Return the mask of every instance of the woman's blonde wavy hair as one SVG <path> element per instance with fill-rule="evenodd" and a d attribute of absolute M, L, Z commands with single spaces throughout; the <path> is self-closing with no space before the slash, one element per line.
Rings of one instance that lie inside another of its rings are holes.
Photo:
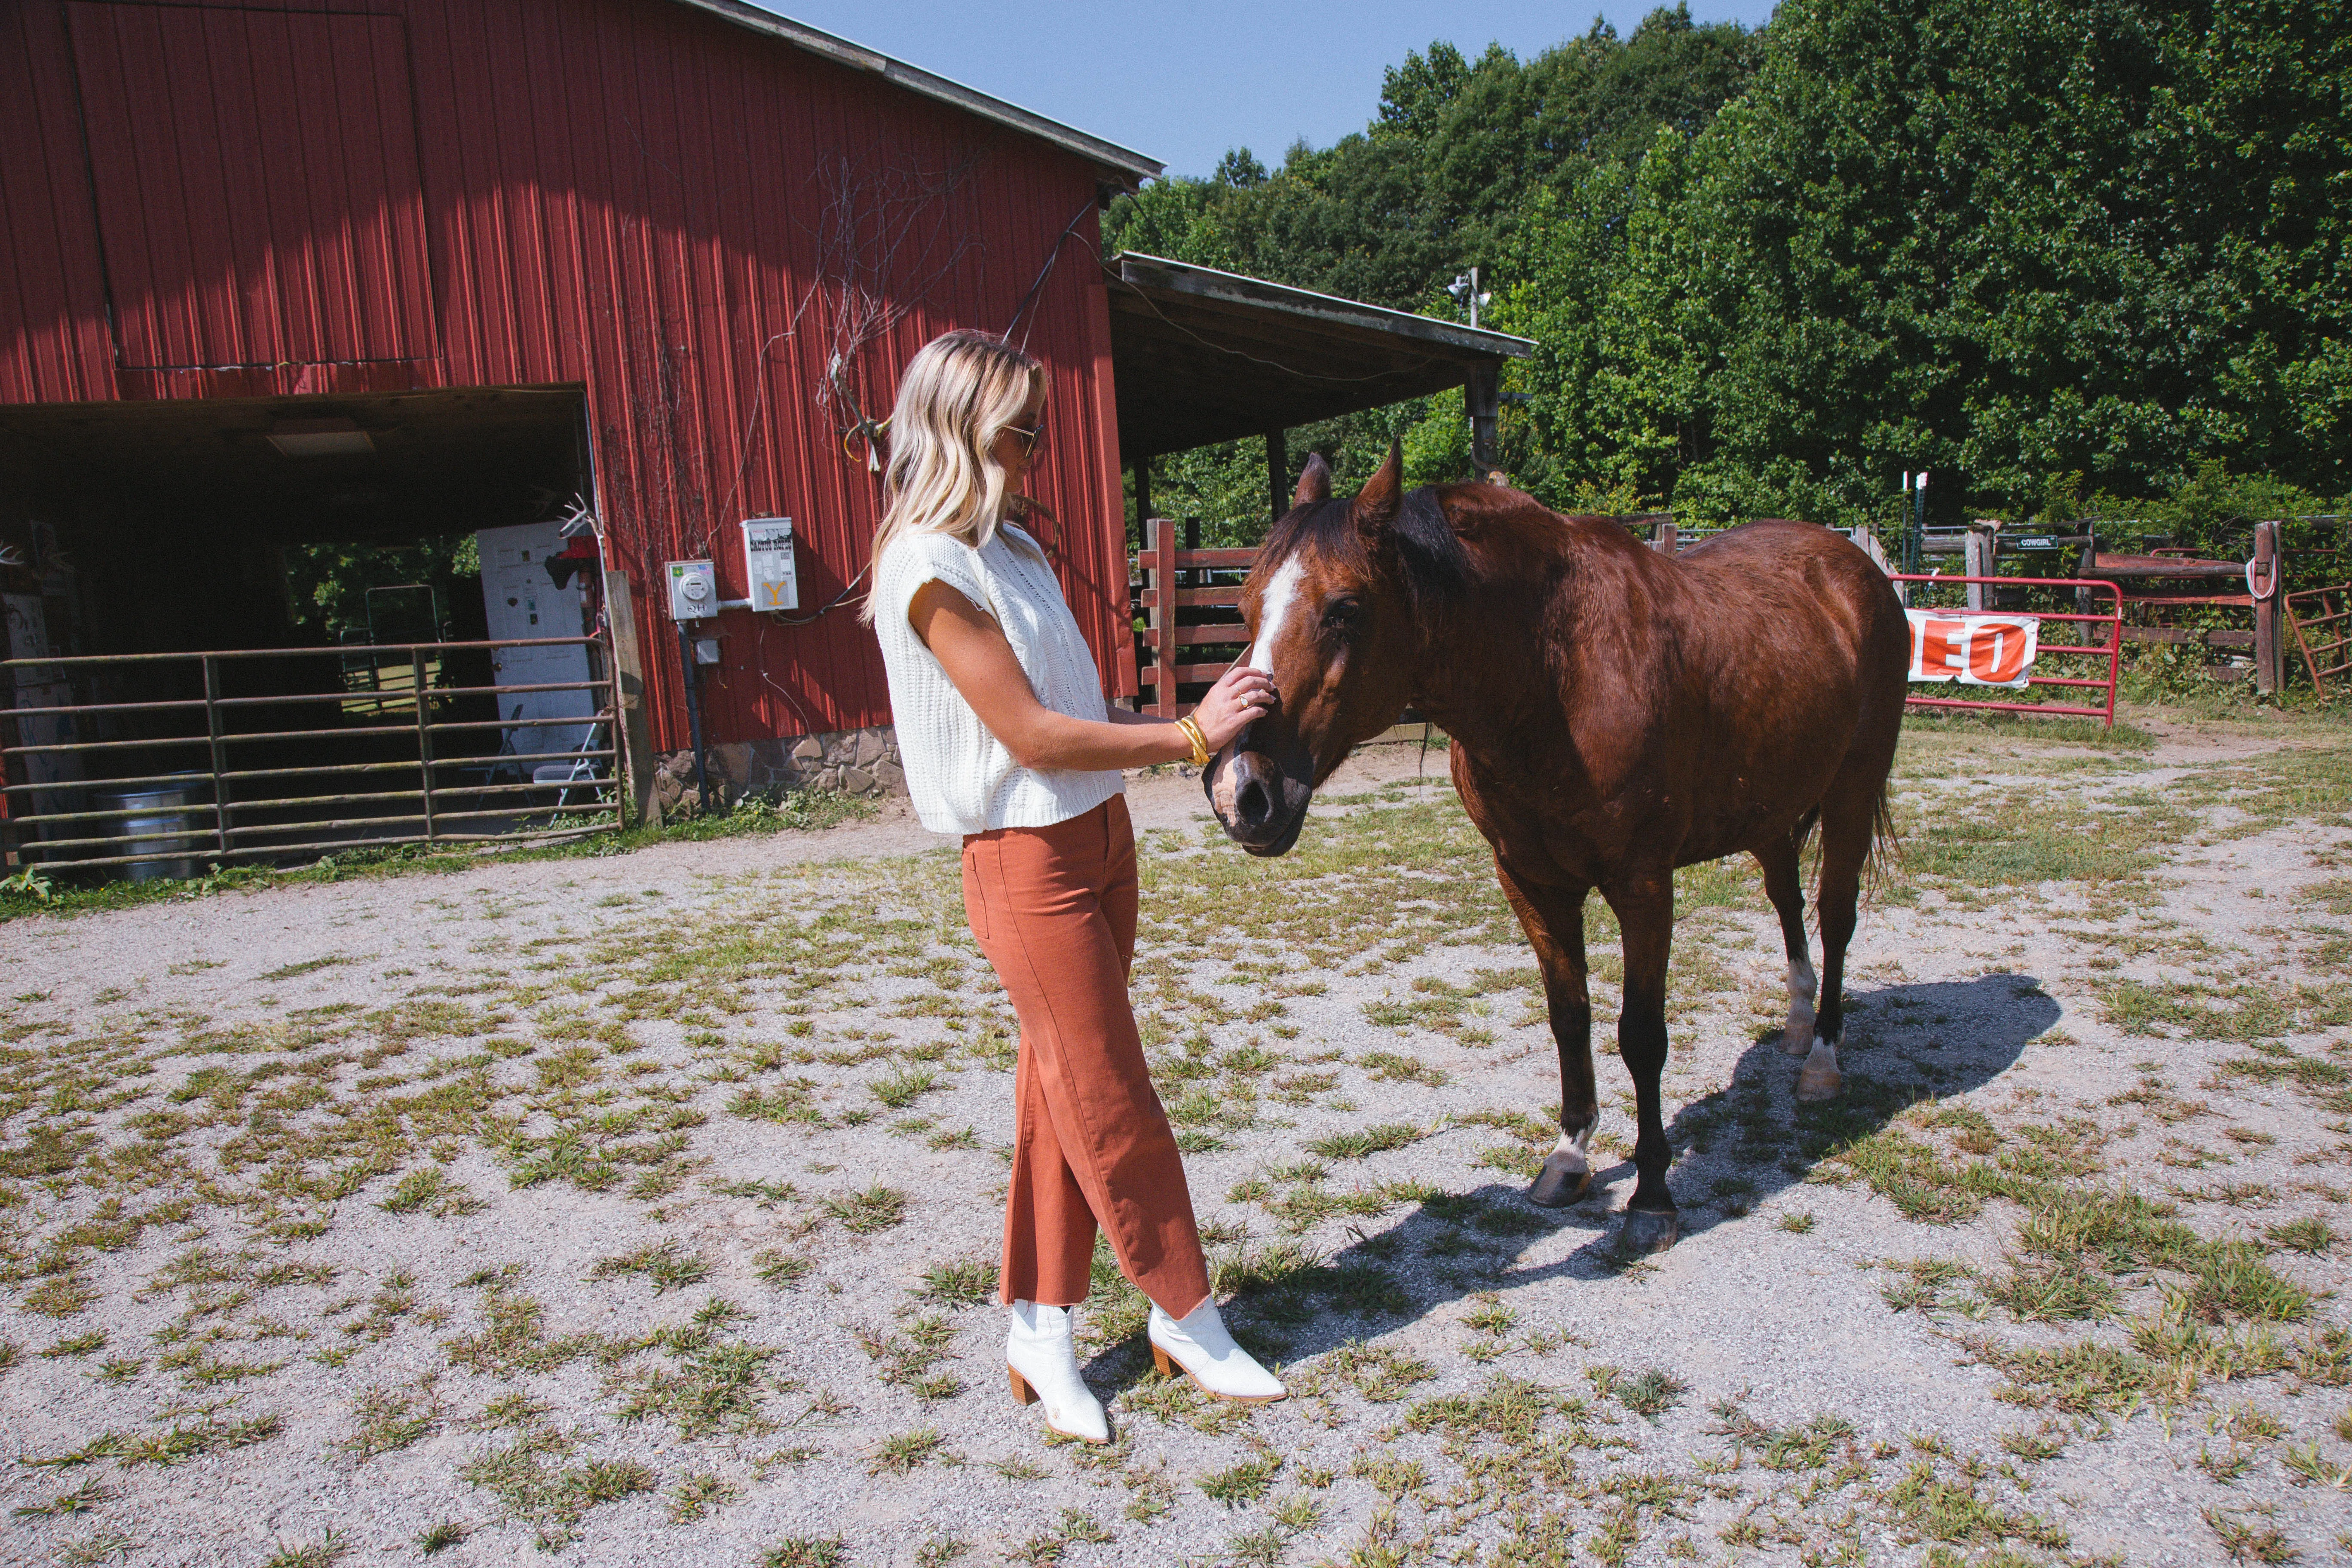
<path fill-rule="evenodd" d="M 919 351 L 905 369 L 889 426 L 890 453 L 884 482 L 885 511 L 873 541 L 872 557 L 877 563 L 889 545 L 903 533 L 924 531 L 945 533 L 975 549 L 987 545 L 1014 506 L 1005 469 L 991 455 L 997 436 L 1018 424 L 1024 410 L 1046 384 L 1041 363 L 992 334 L 972 329 L 943 333 Z M 870 626 L 877 609 L 869 592 L 860 617 Z"/>

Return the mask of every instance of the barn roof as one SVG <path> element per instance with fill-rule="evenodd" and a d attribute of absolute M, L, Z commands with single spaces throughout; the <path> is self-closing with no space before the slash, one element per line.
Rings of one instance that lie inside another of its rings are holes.
<path fill-rule="evenodd" d="M 1121 456 L 1127 461 L 1296 426 L 1464 385 L 1475 369 L 1531 353 L 1529 340 L 1131 251 L 1107 264 Z"/>
<path fill-rule="evenodd" d="M 1164 166 L 1155 160 L 891 57 L 740 0 L 681 0 L 685 3 L 751 30 L 767 35 L 854 69 L 872 73 L 896 85 L 1042 140 L 1127 177 L 1129 183 L 1160 176 Z"/>

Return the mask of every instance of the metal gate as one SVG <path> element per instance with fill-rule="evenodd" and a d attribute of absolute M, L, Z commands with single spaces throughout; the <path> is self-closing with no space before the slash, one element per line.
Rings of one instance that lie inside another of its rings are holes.
<path fill-rule="evenodd" d="M 2063 695 L 2078 689 L 2103 693 L 2103 705 L 2090 706 L 2056 702 L 2025 703 L 1909 695 L 1910 706 L 2099 718 L 2107 728 L 2113 726 L 2122 641 L 2122 605 L 2120 591 L 2114 583 L 2101 580 L 1906 574 L 1889 574 L 1895 584 L 1962 587 L 1973 585 L 2016 589 L 2038 587 L 2072 591 L 2079 603 L 2088 605 L 2095 595 L 2105 594 L 2112 605 L 2105 613 L 2066 612 L 2021 609 L 2012 613 L 2039 620 L 2078 626 L 2085 637 L 2095 627 L 2105 627 L 2103 642 L 2074 644 L 2040 642 L 2039 656 L 2061 655 L 2091 660 L 2085 675 L 2031 675 L 2028 688 L 2057 688 Z M 1935 608 L 1920 602 L 1927 595 L 1915 588 L 1907 595 L 1907 608 Z M 1948 612 L 1958 617 L 1979 612 L 1954 605 Z"/>
<path fill-rule="evenodd" d="M 613 657 L 601 636 L 182 653 L 57 657 L 0 661 L 12 692 L 0 710 L 0 861 L 50 869 L 140 868 L 132 875 L 192 874 L 196 864 L 306 859 L 360 847 L 555 839 L 613 828 L 623 821 Z M 476 680 L 494 650 L 590 646 L 590 679 L 524 686 Z M 572 720 L 501 716 L 500 697 L 562 689 L 594 692 L 597 712 Z M 545 731 L 577 731 L 575 742 L 546 750 Z"/>

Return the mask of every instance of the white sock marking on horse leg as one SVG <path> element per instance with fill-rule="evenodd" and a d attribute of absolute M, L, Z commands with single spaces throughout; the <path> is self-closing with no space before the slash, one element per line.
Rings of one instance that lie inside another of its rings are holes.
<path fill-rule="evenodd" d="M 1589 1126 L 1573 1136 L 1563 1132 L 1559 1139 L 1554 1152 L 1545 1162 L 1549 1165 L 1558 1163 L 1560 1168 L 1570 1173 L 1590 1170 L 1589 1152 L 1593 1129 Z"/>
<path fill-rule="evenodd" d="M 1804 1054 L 1811 1038 L 1816 1019 L 1815 1004 L 1818 987 L 1817 978 L 1807 959 L 1801 956 L 1789 962 L 1786 981 L 1789 1007 L 1784 1027 L 1783 1048 L 1790 1055 Z"/>
<path fill-rule="evenodd" d="M 1795 1094 L 1801 1101 L 1819 1101 L 1835 1098 L 1842 1089 L 1842 1075 L 1838 1064 L 1836 1047 L 1816 1035 L 1812 1039 L 1810 1051 L 1799 1071 Z"/>

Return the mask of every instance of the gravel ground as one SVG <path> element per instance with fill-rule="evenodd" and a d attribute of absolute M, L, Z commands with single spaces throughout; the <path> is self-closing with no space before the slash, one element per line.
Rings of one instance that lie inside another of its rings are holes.
<path fill-rule="evenodd" d="M 1874 896 L 1855 946 L 1846 1096 L 1824 1109 L 1794 1104 L 1776 930 L 1749 866 L 1695 868 L 1681 883 L 1667 1088 L 1685 1238 L 1656 1259 L 1625 1260 L 1609 1246 L 1632 1170 L 1557 1215 L 1520 1201 L 1557 1108 L 1557 1071 L 1532 969 L 1434 754 L 1385 746 L 1349 764 L 1291 858 L 1260 864 L 1221 843 L 1190 779 L 1135 781 L 1147 890 L 1136 999 L 1237 1331 L 1285 1367 L 1295 1397 L 1258 1409 L 1213 1405 L 1150 1374 L 1135 1295 L 1107 1275 L 1083 1321 L 1119 1441 L 1105 1451 L 1054 1441 L 1005 1394 L 992 1277 L 1011 1125 L 1009 1012 L 962 931 L 953 854 L 898 810 L 837 829 L 207 898 L 0 927 L 8 1086 L 0 1092 L 0 1413 L 18 1458 L 0 1488 L 5 1562 L 777 1563 L 2127 1563 L 2333 1561 L 2352 1539 L 2352 1338 L 2344 1300 L 2352 1058 L 2352 737 L 2335 726 L 2170 724 L 2140 715 L 2147 744 L 1914 729 L 1900 763 L 1906 858 Z M 1631 1086 L 1605 1059 L 1603 1150 L 1630 1152 Z M 1614 926 L 1594 903 L 1595 1015 L 1613 1014 Z"/>

